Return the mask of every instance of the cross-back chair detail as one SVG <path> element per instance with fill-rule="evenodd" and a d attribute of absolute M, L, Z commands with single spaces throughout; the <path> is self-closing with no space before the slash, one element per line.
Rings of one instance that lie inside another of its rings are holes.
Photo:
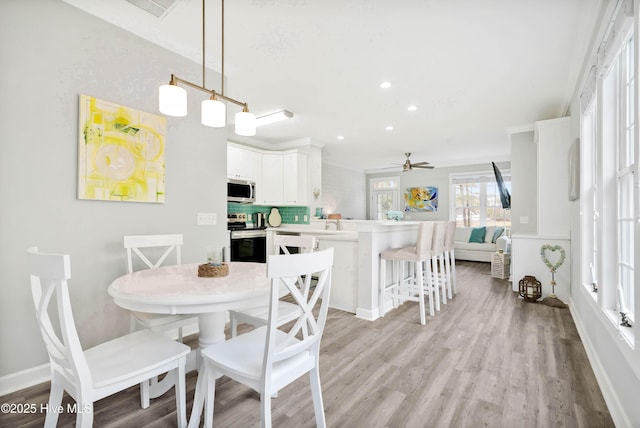
<path fill-rule="evenodd" d="M 267 275 L 271 280 L 271 284 L 268 321 L 266 325 L 226 341 L 209 346 L 202 353 L 204 367 L 198 377 L 190 425 L 199 423 L 204 402 L 206 428 L 213 425 L 215 390 L 215 379 L 220 375 L 225 375 L 255 390 L 260 393 L 262 427 L 271 427 L 271 397 L 284 387 L 305 374 L 309 373 L 317 427 L 326 427 L 319 373 L 319 357 L 320 343 L 327 317 L 331 282 L 331 270 L 333 262 L 333 247 L 325 250 L 312 253 L 269 256 L 267 262 Z M 278 319 L 279 300 L 281 286 L 286 287 L 300 310 L 296 319 L 285 325 L 280 325 Z"/>
<path fill-rule="evenodd" d="M 123 237 L 123 244 L 127 254 L 127 266 L 129 274 L 134 271 L 134 254 L 142 261 L 147 268 L 154 269 L 162 266 L 174 252 L 176 264 L 181 264 L 181 248 L 183 244 L 183 234 L 161 234 L 159 235 L 128 235 Z M 184 334 L 183 327 L 187 325 L 196 324 L 198 316 L 177 314 L 172 315 L 158 314 L 130 311 L 130 328 L 132 332 L 140 328 L 145 328 L 163 332 L 178 330 L 178 341 L 182 342 Z M 144 408 L 148 407 L 150 398 L 155 398 L 165 393 L 171 386 L 170 379 L 166 379 L 160 387 L 156 379 L 141 384 L 141 406 Z M 151 251 L 156 257 L 150 259 Z"/>
<path fill-rule="evenodd" d="M 281 250 L 286 255 L 290 254 L 289 248 L 298 248 L 300 253 L 304 253 L 311 252 L 315 249 L 317 241 L 315 236 L 305 235 L 293 235 L 275 234 L 273 241 L 274 249 L 275 254 L 280 254 Z M 237 328 L 238 322 L 242 322 L 256 326 L 266 325 L 268 317 L 268 306 L 266 301 L 263 306 L 247 309 L 230 311 L 230 318 L 231 334 L 234 338 L 237 334 Z M 279 319 L 280 325 L 288 322 L 296 316 L 299 310 L 298 306 L 286 301 L 279 301 Z M 288 291 L 282 286 L 280 297 L 287 295 Z"/>
<path fill-rule="evenodd" d="M 176 257 L 176 264 L 181 264 L 181 247 L 183 244 L 183 234 L 172 234 L 170 235 L 133 235 L 124 237 L 124 247 L 127 251 L 127 257 L 128 273 L 133 272 L 133 254 L 136 254 L 143 263 L 149 268 L 156 268 L 162 265 L 171 253 L 175 251 Z M 154 263 L 148 257 L 141 249 L 144 248 L 162 248 L 166 246 L 165 250 Z"/>
<path fill-rule="evenodd" d="M 31 275 L 31 287 L 36 316 L 50 361 L 51 387 L 45 422 L 45 427 L 55 427 L 59 414 L 54 410 L 60 407 L 65 390 L 76 402 L 80 410 L 76 417 L 76 427 L 91 427 L 93 422 L 93 402 L 165 373 L 175 381 L 178 426 L 185 427 L 186 420 L 185 365 L 189 347 L 149 330 L 143 330 L 114 339 L 86 350 L 82 349 L 75 325 L 69 296 L 68 281 L 71 277 L 70 255 L 40 253 L 36 247 L 27 249 Z M 57 307 L 58 317 L 54 320 L 48 315 L 51 306 Z"/>

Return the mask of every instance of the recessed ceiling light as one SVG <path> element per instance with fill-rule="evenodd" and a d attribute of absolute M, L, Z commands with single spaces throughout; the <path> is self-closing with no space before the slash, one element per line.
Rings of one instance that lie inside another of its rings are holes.
<path fill-rule="evenodd" d="M 340 135 L 338 136 L 337 137 L 338 140 L 343 140 L 344 138 L 344 136 Z"/>
<path fill-rule="evenodd" d="M 381 88 L 386 89 L 391 87 L 391 83 L 387 81 L 385 81 L 380 84 L 380 86 Z"/>
<path fill-rule="evenodd" d="M 408 106 L 408 111 L 415 111 L 417 110 L 417 106 L 413 105 L 409 105 L 411 106 Z"/>
<path fill-rule="evenodd" d="M 393 126 L 389 125 L 390 126 L 386 126 L 385 129 L 385 130 L 390 131 L 392 131 L 394 129 Z"/>

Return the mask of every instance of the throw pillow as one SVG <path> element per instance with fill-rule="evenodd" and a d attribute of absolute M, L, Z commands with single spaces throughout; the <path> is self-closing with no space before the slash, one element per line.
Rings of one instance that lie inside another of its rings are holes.
<path fill-rule="evenodd" d="M 484 243 L 492 243 L 492 239 L 496 228 L 495 226 L 486 226 L 485 237 Z"/>
<path fill-rule="evenodd" d="M 497 238 L 498 238 L 503 234 L 504 230 L 504 228 L 500 227 L 496 227 L 494 234 L 493 233 L 492 243 L 496 243 Z"/>
<path fill-rule="evenodd" d="M 469 242 L 472 243 L 484 243 L 484 240 L 486 232 L 486 227 L 479 227 L 477 228 L 473 228 L 470 235 Z"/>

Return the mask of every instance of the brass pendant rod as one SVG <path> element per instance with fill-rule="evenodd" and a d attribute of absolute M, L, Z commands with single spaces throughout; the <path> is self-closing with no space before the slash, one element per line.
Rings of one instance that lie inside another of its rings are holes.
<path fill-rule="evenodd" d="M 221 0 L 221 94 L 224 95 L 224 54 L 225 56 L 224 47 L 225 46 L 224 39 L 224 0 Z"/>
<path fill-rule="evenodd" d="M 176 76 L 172 73 L 171 78 L 172 84 L 176 84 L 179 82 L 185 85 L 189 86 L 193 88 L 207 93 L 216 97 L 235 104 L 242 107 L 248 112 L 248 107 L 247 103 L 241 102 L 229 97 L 222 94 L 218 93 L 214 90 L 207 89 L 207 88 L 183 79 Z"/>
<path fill-rule="evenodd" d="M 203 0 L 202 3 L 202 83 L 202 88 L 206 87 L 205 80 L 206 72 L 205 61 L 206 63 L 205 38 L 205 0 Z"/>

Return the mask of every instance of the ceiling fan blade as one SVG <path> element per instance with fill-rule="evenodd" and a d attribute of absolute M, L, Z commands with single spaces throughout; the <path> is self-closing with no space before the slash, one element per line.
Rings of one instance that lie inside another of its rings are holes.
<path fill-rule="evenodd" d="M 429 165 L 431 163 L 427 162 L 415 162 L 417 163 L 412 163 L 412 166 Z"/>
<path fill-rule="evenodd" d="M 434 166 L 428 165 L 426 165 L 412 164 L 412 168 L 432 169 L 434 168 Z"/>

